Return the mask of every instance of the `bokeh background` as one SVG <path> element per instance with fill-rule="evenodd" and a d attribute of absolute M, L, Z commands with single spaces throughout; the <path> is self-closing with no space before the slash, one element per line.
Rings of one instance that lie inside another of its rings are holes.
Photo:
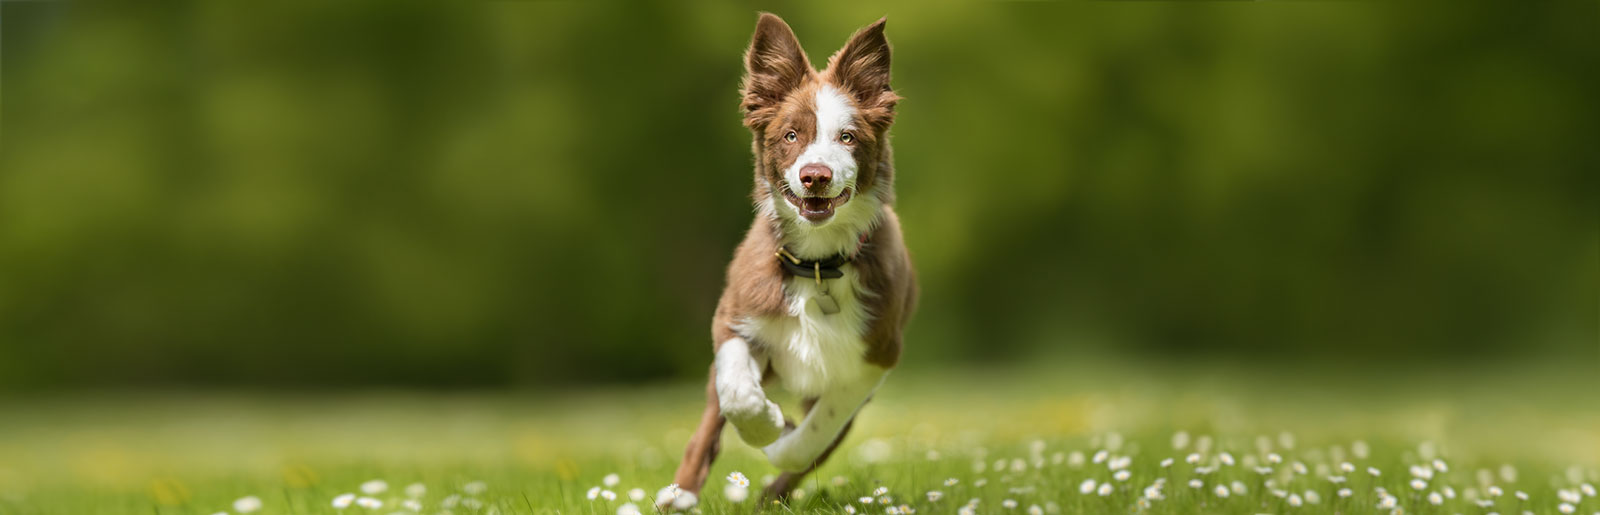
<path fill-rule="evenodd" d="M 648 2 L 208 2 L 104 5 L 95 1 L 6 2 L 0 10 L 0 392 L 21 393 L 114 388 L 562 388 L 603 383 L 694 381 L 710 361 L 709 321 L 728 258 L 751 219 L 749 138 L 736 109 L 742 54 L 759 8 L 783 14 L 819 63 L 856 29 L 887 13 L 900 108 L 894 132 L 901 217 L 923 282 L 921 309 L 908 335 L 905 368 L 1064 363 L 1090 355 L 1142 362 L 1312 363 L 1326 370 L 1431 369 L 1518 362 L 1578 370 L 1600 366 L 1600 32 L 1600 4 L 1584 2 L 1498 6 L 1422 3 L 1163 4 L 907 3 L 891 6 Z"/>

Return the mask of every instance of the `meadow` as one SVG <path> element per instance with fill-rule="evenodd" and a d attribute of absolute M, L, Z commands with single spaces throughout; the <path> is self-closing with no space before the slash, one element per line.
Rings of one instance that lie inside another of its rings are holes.
<path fill-rule="evenodd" d="M 774 470 L 729 431 L 698 512 L 900 513 L 1600 513 L 1593 485 L 1600 484 L 1600 409 L 1592 395 L 1592 378 L 1570 367 L 1490 364 L 1440 371 L 1275 364 L 1075 360 L 1022 368 L 898 371 L 863 413 L 845 445 L 785 503 L 758 507 L 759 487 Z M 335 394 L 223 392 L 61 394 L 4 400 L 0 427 L 0 513 L 291 513 L 622 514 L 652 511 L 654 497 L 668 482 L 701 404 L 699 384 L 672 383 L 523 393 L 374 391 Z M 748 477 L 745 489 L 729 481 Z"/>

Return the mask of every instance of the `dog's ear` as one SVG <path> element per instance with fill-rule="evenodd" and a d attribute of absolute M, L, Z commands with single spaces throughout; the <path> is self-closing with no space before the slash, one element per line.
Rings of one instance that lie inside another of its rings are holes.
<path fill-rule="evenodd" d="M 792 29 L 778 16 L 768 13 L 761 13 L 745 57 L 746 73 L 742 90 L 742 106 L 745 112 L 746 125 L 754 129 L 762 128 L 776 116 L 777 106 L 792 91 L 800 86 L 808 76 L 814 72 Z"/>
<path fill-rule="evenodd" d="M 870 123 L 887 124 L 892 117 L 893 109 L 899 98 L 890 88 L 891 70 L 891 48 L 884 34 L 887 18 L 883 18 L 857 32 L 830 61 L 829 68 L 835 81 L 852 96 Z"/>

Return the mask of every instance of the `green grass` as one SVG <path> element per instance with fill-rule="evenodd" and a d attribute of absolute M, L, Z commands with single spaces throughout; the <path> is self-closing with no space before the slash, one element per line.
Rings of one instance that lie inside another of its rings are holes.
<path fill-rule="evenodd" d="M 1558 490 L 1600 483 L 1600 415 L 1593 378 L 1575 367 L 1485 367 L 1440 370 L 1234 365 L 1041 360 L 1039 366 L 977 371 L 899 370 L 867 409 L 841 451 L 802 486 L 804 494 L 778 511 L 840 513 L 846 504 L 868 513 L 885 513 L 881 504 L 867 509 L 856 500 L 880 486 L 919 513 L 952 513 L 974 498 L 979 513 L 1025 513 L 1030 505 L 1055 506 L 1062 513 L 1128 513 L 1155 478 L 1169 478 L 1151 513 L 1359 513 L 1376 511 L 1378 485 L 1394 495 L 1404 511 L 1420 513 L 1557 513 Z M 373 478 L 388 481 L 383 514 L 400 511 L 406 484 L 426 484 L 425 513 L 439 513 L 441 501 L 474 480 L 488 485 L 476 510 L 458 503 L 451 513 L 614 514 L 633 487 L 652 495 L 669 481 L 702 401 L 700 385 L 686 383 L 549 392 L 436 394 L 407 392 L 326 394 L 158 392 L 71 394 L 0 399 L 0 513 L 71 513 L 212 514 L 251 494 L 263 500 L 263 513 L 338 513 L 329 501 Z M 731 504 L 723 496 L 727 473 L 738 470 L 758 482 L 773 470 L 729 430 L 701 506 L 704 513 L 748 513 L 753 503 Z M 1172 449 L 1177 430 L 1213 440 L 1203 465 L 1227 450 L 1237 461 L 1201 477 L 1183 458 L 1195 448 Z M 1131 457 L 1128 481 L 1115 481 L 1105 464 L 1066 464 L 1074 450 L 1088 459 L 1117 439 L 1123 440 L 1109 455 Z M 1450 465 L 1419 492 L 1410 487 L 1407 466 L 1420 463 L 1430 450 Z M 1488 470 L 1505 492 L 1491 511 L 1466 501 L 1466 489 L 1480 490 L 1479 470 Z M 1343 500 L 1317 467 L 1336 467 L 1340 453 L 1359 470 L 1345 475 L 1353 496 Z M 583 494 L 610 473 L 619 474 L 618 501 L 589 501 Z M 1285 460 L 1265 476 L 1244 463 L 1265 461 L 1261 440 Z M 1078 493 L 1085 478 L 1116 485 L 1107 497 Z M 1303 506 L 1293 507 L 1263 484 L 1270 477 L 1280 489 L 1300 495 Z M 1448 484 L 1458 495 L 1437 507 L 1424 497 Z M 1248 491 L 1219 499 L 1211 489 L 1236 480 Z M 1582 497 L 1577 513 L 1600 512 L 1600 498 Z M 1352 456 L 1356 439 L 1370 444 L 1368 459 Z M 1507 463 L 1518 472 L 1514 483 L 1499 476 Z M 1318 493 L 1321 504 L 1304 502 L 1307 489 Z M 930 489 L 945 494 L 936 504 L 925 497 Z M 1306 476 L 1291 472 L 1295 461 L 1306 464 Z M 1186 485 L 1195 477 L 1206 483 L 1199 491 Z M 1377 479 L 1364 472 L 1369 465 L 1383 470 Z M 1001 507 L 1004 499 L 1018 501 L 1015 511 Z M 1512 496 L 1518 489 L 1530 495 L 1528 503 Z M 1283 446 L 1283 433 L 1293 435 L 1293 448 Z"/>

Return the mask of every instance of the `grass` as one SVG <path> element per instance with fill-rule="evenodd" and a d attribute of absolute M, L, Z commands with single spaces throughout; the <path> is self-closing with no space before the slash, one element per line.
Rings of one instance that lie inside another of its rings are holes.
<path fill-rule="evenodd" d="M 975 498 L 977 513 L 1028 513 L 1029 507 L 1064 513 L 1378 513 L 1382 487 L 1403 511 L 1422 513 L 1559 513 L 1561 489 L 1577 492 L 1576 513 L 1600 513 L 1600 499 L 1578 493 L 1581 483 L 1600 484 L 1600 411 L 1593 378 L 1582 367 L 1490 365 L 1442 370 L 1362 367 L 1039 360 L 1040 365 L 991 370 L 899 370 L 866 410 L 841 451 L 806 482 L 799 497 L 773 511 L 884 513 L 903 504 L 921 513 L 954 513 Z M 0 399 L 0 513 L 71 513 L 208 514 L 229 511 L 237 498 L 257 496 L 265 513 L 340 513 L 330 501 L 374 478 L 388 482 L 380 511 L 351 507 L 344 514 L 403 512 L 406 485 L 422 483 L 424 512 L 613 514 L 635 487 L 652 496 L 669 481 L 702 401 L 700 385 L 685 383 L 533 393 L 463 393 L 371 392 L 328 394 L 159 392 L 71 394 Z M 703 513 L 749 513 L 754 501 L 736 504 L 724 498 L 725 476 L 738 470 L 758 483 L 773 470 L 729 430 L 701 506 Z M 615 472 L 617 501 L 589 500 L 584 494 Z M 1444 462 L 1420 490 L 1411 487 L 1413 464 L 1431 467 L 1433 457 Z M 1505 492 L 1487 509 L 1467 498 L 1486 496 L 1482 475 Z M 858 498 L 884 487 L 892 503 L 863 506 Z M 1107 495 L 1079 493 L 1085 479 L 1113 485 Z M 1161 498 L 1142 509 L 1138 501 L 1160 477 Z M 1108 464 L 1126 456 L 1129 479 L 1119 482 Z M 1455 495 L 1434 506 L 1426 497 L 1449 486 Z M 1219 498 L 1214 489 L 1238 481 L 1245 489 Z M 1179 430 L 1190 436 L 1183 449 L 1173 448 Z M 1370 450 L 1365 459 L 1357 456 L 1358 439 Z M 441 505 L 451 495 L 461 496 L 449 511 Z M 472 482 L 483 482 L 485 491 L 467 494 Z M 1355 472 L 1338 471 L 1349 460 Z M 648 498 L 636 505 L 651 512 Z"/>

